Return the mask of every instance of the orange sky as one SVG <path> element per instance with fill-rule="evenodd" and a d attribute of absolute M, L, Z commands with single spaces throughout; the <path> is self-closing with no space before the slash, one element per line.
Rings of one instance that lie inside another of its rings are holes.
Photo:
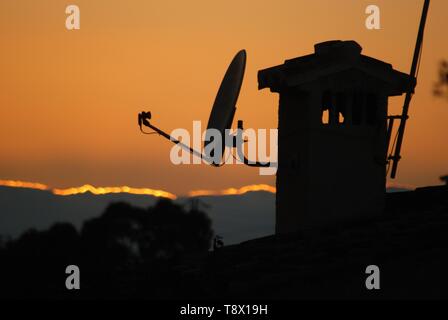
<path fill-rule="evenodd" d="M 205 165 L 175 166 L 169 161 L 170 142 L 157 137 L 140 135 L 136 123 L 137 111 L 152 110 L 154 123 L 168 131 L 181 127 L 190 129 L 194 120 L 202 120 L 205 126 L 220 81 L 230 60 L 239 49 L 246 48 L 248 56 L 247 68 L 235 119 L 244 119 L 246 128 L 276 128 L 278 97 L 267 90 L 257 91 L 256 75 L 258 70 L 282 63 L 286 59 L 312 53 L 314 43 L 335 39 L 354 39 L 364 47 L 363 53 L 393 64 L 400 71 L 409 72 L 423 0 L 364 1 L 346 0 L 208 1 L 121 1 L 104 0 L 86 1 L 23 0 L 0 2 L 0 148 L 0 179 L 35 181 L 54 187 L 62 188 L 87 184 L 107 186 L 125 185 L 166 190 L 176 194 L 186 194 L 189 190 L 216 189 L 263 183 L 274 185 L 275 178 L 259 176 L 258 170 L 241 166 L 209 167 Z M 445 142 L 448 134 L 448 102 L 432 97 L 432 85 L 437 79 L 437 65 L 440 60 L 448 57 L 448 44 L 442 31 L 447 29 L 448 1 L 432 0 L 417 88 L 411 107 L 397 183 L 416 185 L 437 184 L 440 175 L 448 172 L 448 149 Z M 365 9 L 368 4 L 377 4 L 381 10 L 381 31 L 371 31 L 364 28 Z M 81 9 L 81 31 L 68 31 L 65 27 L 65 6 L 76 3 Z M 398 111 L 403 97 L 391 100 L 392 107 Z"/>

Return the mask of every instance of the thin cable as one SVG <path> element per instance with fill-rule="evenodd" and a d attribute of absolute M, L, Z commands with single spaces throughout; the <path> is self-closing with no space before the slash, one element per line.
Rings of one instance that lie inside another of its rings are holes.
<path fill-rule="evenodd" d="M 156 134 L 158 133 L 154 131 L 150 132 L 145 132 L 141 127 L 140 130 L 143 134 L 151 135 L 152 134 Z"/>

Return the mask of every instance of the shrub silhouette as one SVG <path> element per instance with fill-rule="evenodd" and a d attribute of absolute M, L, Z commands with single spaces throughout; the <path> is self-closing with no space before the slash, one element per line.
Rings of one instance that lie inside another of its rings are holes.
<path fill-rule="evenodd" d="M 176 279 L 175 266 L 180 263 L 185 254 L 206 253 L 210 249 L 213 233 L 210 220 L 204 212 L 196 209 L 187 210 L 169 200 L 160 200 L 155 206 L 144 209 L 122 202 L 110 204 L 101 216 L 85 221 L 79 233 L 70 223 L 57 223 L 45 231 L 29 230 L 16 240 L 10 241 L 0 246 L 0 296 L 9 297 L 158 297 L 161 291 L 163 296 L 171 295 L 163 288 L 168 284 L 174 285 Z M 79 266 L 82 275 L 81 290 L 76 293 L 65 288 L 65 268 L 72 264 Z"/>
<path fill-rule="evenodd" d="M 438 77 L 438 81 L 434 84 L 433 93 L 435 96 L 444 97 L 448 99 L 448 61 L 444 60 L 442 60 L 439 65 Z"/>

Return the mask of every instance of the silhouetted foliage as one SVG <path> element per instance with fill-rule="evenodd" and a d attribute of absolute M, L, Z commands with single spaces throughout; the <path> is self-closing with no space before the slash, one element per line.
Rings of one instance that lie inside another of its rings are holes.
<path fill-rule="evenodd" d="M 176 293 L 163 288 L 166 284 L 171 283 L 168 287 L 172 288 L 176 280 L 176 267 L 182 260 L 185 254 L 204 254 L 208 252 L 213 235 L 210 220 L 205 213 L 196 209 L 188 211 L 168 200 L 160 200 L 155 206 L 147 209 L 138 208 L 122 202 L 109 205 L 101 216 L 86 221 L 79 233 L 71 224 L 63 223 L 54 224 L 49 230 L 43 231 L 29 230 L 17 239 L 0 246 L 0 296 L 9 297 L 75 298 L 80 297 L 167 297 Z M 82 290 L 70 291 L 65 288 L 66 267 L 73 264 L 81 268 Z"/>
<path fill-rule="evenodd" d="M 448 175 L 443 175 L 445 176 L 442 176 L 441 175 L 440 180 L 446 184 L 448 187 Z"/>
<path fill-rule="evenodd" d="M 437 96 L 444 97 L 448 99 L 448 61 L 444 60 L 440 62 L 439 68 L 438 81 L 435 83 L 433 92 L 435 96 Z"/>
<path fill-rule="evenodd" d="M 112 203 L 100 217 L 86 221 L 79 234 L 70 224 L 57 223 L 46 231 L 29 230 L 18 239 L 0 246 L 0 297 L 65 298 L 160 298 L 217 299 L 313 299 L 442 298 L 446 298 L 448 260 L 446 254 L 448 247 L 448 189 L 444 186 L 417 188 L 413 191 L 388 193 L 385 214 L 371 219 L 348 221 L 342 224 L 327 225 L 287 235 L 279 235 L 256 239 L 237 245 L 223 247 L 213 252 L 208 251 L 212 237 L 210 221 L 204 213 L 185 209 L 171 202 L 163 201 L 148 209 L 135 208 L 125 203 Z M 385 269 L 385 285 L 373 294 L 364 287 L 364 269 L 374 263 Z M 65 288 L 65 268 L 72 263 L 79 266 L 81 273 L 81 290 L 70 291 Z M 217 235 L 215 245 L 221 239 Z"/>

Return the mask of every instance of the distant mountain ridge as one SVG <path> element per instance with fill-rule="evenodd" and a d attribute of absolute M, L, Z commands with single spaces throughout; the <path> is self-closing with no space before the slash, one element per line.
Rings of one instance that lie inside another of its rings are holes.
<path fill-rule="evenodd" d="M 125 193 L 112 193 L 96 195 L 89 192 L 65 196 L 56 195 L 50 190 L 41 190 L 0 186 L 0 236 L 7 236 L 15 238 L 25 231 L 31 228 L 43 230 L 58 222 L 70 222 L 79 230 L 85 220 L 101 215 L 109 203 L 123 201 L 139 207 L 147 207 L 152 206 L 160 199 L 154 196 Z M 209 195 L 190 197 L 179 197 L 173 202 L 188 206 L 191 199 L 197 199 L 206 206 L 202 209 L 207 212 L 213 222 L 215 233 L 222 236 L 226 245 L 274 234 L 275 228 L 275 193 L 262 191 L 252 191 L 237 195 Z M 390 187 L 387 192 L 391 193 L 407 191 L 406 187 Z"/>
<path fill-rule="evenodd" d="M 119 193 L 99 195 L 88 193 L 66 196 L 55 195 L 50 190 L 40 190 L 0 186 L 0 235 L 15 238 L 28 229 L 33 228 L 40 230 L 46 229 L 56 222 L 69 222 L 79 229 L 85 220 L 98 216 L 103 213 L 109 203 L 123 201 L 139 207 L 148 207 L 155 204 L 160 198 L 148 195 L 138 195 L 126 193 Z M 202 196 L 194 197 L 206 206 L 205 210 L 213 221 L 213 228 L 216 234 L 223 236 L 225 244 L 232 244 L 258 237 L 274 234 L 275 214 L 275 195 L 269 192 L 257 191 L 238 195 Z M 177 198 L 174 202 L 189 206 L 190 197 Z"/>

